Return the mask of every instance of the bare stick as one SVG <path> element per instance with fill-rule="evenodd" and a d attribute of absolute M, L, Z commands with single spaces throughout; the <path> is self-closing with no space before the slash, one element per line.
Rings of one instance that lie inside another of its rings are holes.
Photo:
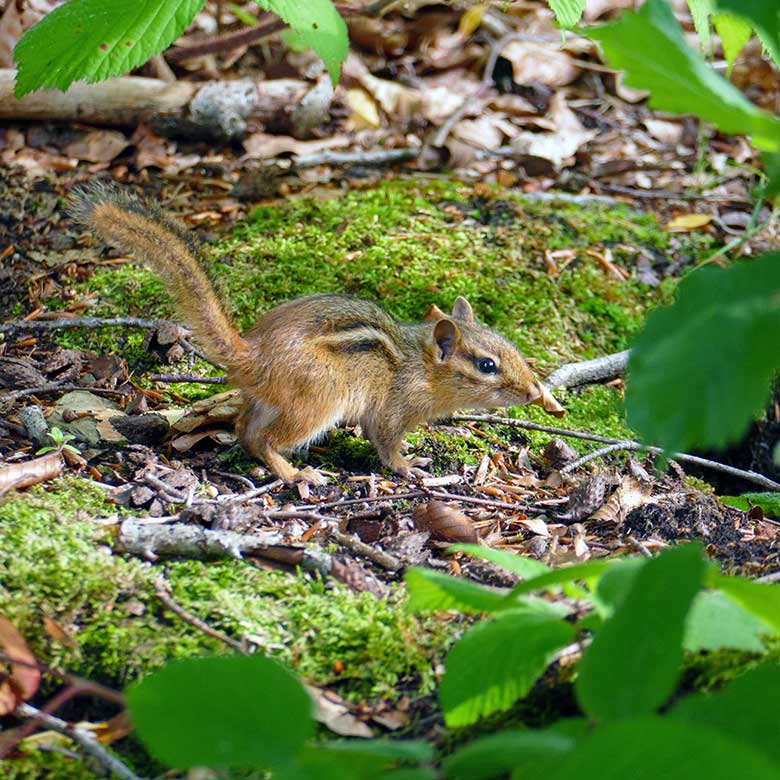
<path fill-rule="evenodd" d="M 568 388 L 578 385 L 609 380 L 622 376 L 625 372 L 630 352 L 629 350 L 619 352 L 591 360 L 566 364 L 557 369 L 545 380 L 545 384 L 551 389 L 562 387 Z"/>
<path fill-rule="evenodd" d="M 303 510 L 314 509 L 328 509 L 366 503 L 390 502 L 408 500 L 419 498 L 423 498 L 429 495 L 427 491 L 418 490 L 404 493 L 361 498 L 342 499 L 340 500 L 326 503 L 306 505 L 298 508 Z"/>
<path fill-rule="evenodd" d="M 538 431 L 566 437 L 575 438 L 607 444 L 622 444 L 624 449 L 629 440 L 621 440 L 573 430 L 541 425 L 536 423 L 495 415 L 483 415 L 457 414 L 450 418 L 455 421 L 469 421 L 508 425 L 522 429 Z M 684 453 L 671 453 L 670 457 L 678 461 L 685 462 L 704 468 L 722 472 L 743 480 L 752 482 L 772 491 L 780 492 L 780 483 L 754 471 L 744 470 L 697 456 Z M 659 447 L 646 445 L 631 441 L 631 449 L 644 450 L 651 454 L 662 454 L 663 450 Z"/>
<path fill-rule="evenodd" d="M 168 581 L 161 577 L 154 584 L 155 595 L 167 609 L 175 614 L 183 621 L 191 625 L 203 633 L 216 639 L 240 653 L 244 654 L 248 651 L 244 644 L 233 639 L 212 628 L 199 618 L 188 612 L 173 599 Z"/>
<path fill-rule="evenodd" d="M 180 325 L 167 320 L 151 320 L 135 317 L 102 318 L 98 317 L 67 317 L 49 320 L 18 320 L 0 324 L 0 333 L 19 331 L 28 332 L 41 332 L 74 328 L 95 329 L 120 326 L 154 330 L 163 325 L 173 325 L 185 329 Z"/>
<path fill-rule="evenodd" d="M 104 388 L 99 388 L 53 382 L 36 387 L 0 394 L 0 402 L 13 400 L 30 396 L 55 392 L 87 391 L 97 395 L 102 395 L 122 397 L 126 397 L 130 394 L 126 392 Z"/>
<path fill-rule="evenodd" d="M 69 738 L 80 747 L 83 752 L 97 761 L 104 769 L 107 775 L 125 780 L 140 780 L 139 776 L 134 773 L 118 758 L 101 744 L 91 732 L 45 712 L 26 703 L 22 703 L 15 708 L 14 715 L 19 718 L 39 723 L 48 729 L 64 735 Z"/>
<path fill-rule="evenodd" d="M 394 556 L 381 550 L 379 550 L 363 542 L 356 536 L 344 533 L 332 527 L 328 532 L 329 537 L 352 552 L 367 558 L 382 567 L 392 572 L 400 570 L 403 566 L 400 560 Z"/>
<path fill-rule="evenodd" d="M 223 376 L 215 377 L 206 377 L 193 374 L 154 374 L 149 377 L 152 381 L 164 383 L 189 383 L 212 384 L 226 384 L 227 378 Z"/>
<path fill-rule="evenodd" d="M 613 452 L 622 450 L 627 451 L 636 451 L 642 447 L 636 442 L 626 440 L 624 441 L 619 441 L 614 444 L 606 445 L 585 455 L 560 469 L 560 474 L 564 475 L 576 470 L 583 465 L 591 461 Z"/>
<path fill-rule="evenodd" d="M 381 166 L 416 158 L 420 152 L 420 148 L 400 148 L 395 149 L 371 151 L 338 152 L 328 151 L 294 158 L 294 167 L 299 169 L 324 165 L 337 165 L 358 164 L 366 166 Z"/>
<path fill-rule="evenodd" d="M 507 509 L 517 511 L 522 511 L 523 507 L 517 504 L 495 500 L 449 493 L 442 491 L 431 491 L 430 495 L 441 500 L 454 501 L 458 501 L 500 509 Z"/>

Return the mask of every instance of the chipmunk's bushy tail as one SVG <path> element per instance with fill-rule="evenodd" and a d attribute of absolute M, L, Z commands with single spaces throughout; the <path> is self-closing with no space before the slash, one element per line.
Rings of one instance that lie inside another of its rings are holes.
<path fill-rule="evenodd" d="M 180 314 L 210 358 L 230 368 L 237 366 L 245 356 L 247 345 L 230 321 L 203 269 L 201 248 L 197 238 L 183 226 L 165 215 L 154 205 L 111 183 L 96 182 L 74 191 L 68 212 L 74 220 L 95 232 L 105 241 L 133 254 L 160 276 L 175 302 Z"/>

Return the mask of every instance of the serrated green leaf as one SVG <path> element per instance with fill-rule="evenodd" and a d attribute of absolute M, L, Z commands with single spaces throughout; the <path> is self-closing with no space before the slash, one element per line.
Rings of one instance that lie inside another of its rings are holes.
<path fill-rule="evenodd" d="M 780 153 L 770 152 L 762 152 L 762 161 L 766 178 L 767 179 L 765 193 L 766 197 L 773 198 L 780 196 Z"/>
<path fill-rule="evenodd" d="M 566 29 L 573 27 L 577 24 L 582 16 L 586 4 L 586 0 L 548 0 L 548 4 L 555 14 L 556 20 L 559 27 Z"/>
<path fill-rule="evenodd" d="M 743 607 L 773 627 L 776 631 L 780 631 L 780 586 L 773 584 L 758 583 L 749 581 L 742 578 L 709 573 L 707 579 L 707 586 L 720 590 Z"/>
<path fill-rule="evenodd" d="M 688 46 L 669 5 L 663 0 L 648 0 L 637 12 L 625 12 L 618 21 L 603 26 L 586 28 L 583 33 L 599 42 L 610 65 L 625 71 L 625 82 L 627 86 L 651 91 L 649 105 L 654 108 L 679 114 L 693 114 L 713 124 L 723 132 L 750 135 L 756 146 L 771 151 L 780 151 L 780 120 L 756 107 L 736 88 L 720 76 Z"/>
<path fill-rule="evenodd" d="M 448 548 L 448 552 L 462 552 L 489 561 L 522 578 L 527 579 L 547 573 L 551 568 L 536 559 L 505 551 L 473 544 L 457 543 Z"/>
<path fill-rule="evenodd" d="M 776 0 L 716 0 L 719 10 L 729 11 L 750 21 L 759 33 L 760 37 L 776 64 L 780 68 L 780 6 Z"/>
<path fill-rule="evenodd" d="M 713 9 L 713 0 L 686 0 L 694 23 L 694 26 L 699 37 L 702 49 L 704 49 L 709 41 L 710 37 L 710 19 Z"/>
<path fill-rule="evenodd" d="M 775 761 L 780 762 L 780 736 L 777 719 L 777 704 L 780 699 L 780 666 L 766 665 L 750 670 L 717 692 L 701 694 L 683 699 L 670 710 L 669 716 L 674 719 L 688 722 L 693 725 L 703 725 L 717 729 L 764 753 Z"/>
<path fill-rule="evenodd" d="M 712 20 L 715 30 L 720 38 L 729 73 L 737 56 L 752 35 L 752 28 L 750 24 L 732 13 L 725 12 L 713 14 Z"/>
<path fill-rule="evenodd" d="M 414 612 L 437 610 L 457 609 L 466 612 L 491 612 L 506 607 L 506 595 L 502 593 L 460 578 L 454 577 L 428 569 L 412 567 L 405 573 L 404 577 L 409 595 L 409 609 Z"/>
<path fill-rule="evenodd" d="M 65 90 L 76 80 L 95 82 L 126 73 L 163 50 L 178 38 L 203 4 L 204 0 L 110 0 L 69 0 L 45 16 L 22 36 L 14 50 L 14 60 L 18 69 L 14 92 L 17 98 L 40 88 L 53 88 Z"/>
<path fill-rule="evenodd" d="M 599 577 L 613 565 L 613 561 L 595 560 L 584 563 L 559 568 L 521 582 L 513 588 L 510 597 L 514 597 L 540 590 L 556 585 Z"/>
<path fill-rule="evenodd" d="M 719 730 L 704 725 L 656 717 L 646 717 L 611 723 L 598 729 L 568 754 L 559 770 L 546 776 L 545 780 L 691 780 L 730 780 L 756 778 L 777 780 L 780 775 L 780 766 L 772 761 L 763 753 Z"/>
<path fill-rule="evenodd" d="M 686 617 L 694 597 L 700 588 L 705 570 L 701 547 L 691 544 L 670 549 L 645 564 L 635 576 L 630 590 L 620 603 L 612 617 L 599 629 L 581 661 L 575 691 L 581 707 L 591 717 L 606 720 L 631 717 L 651 713 L 670 696 L 678 679 L 683 655 L 682 644 Z"/>
<path fill-rule="evenodd" d="M 747 429 L 754 413 L 762 408 L 768 397 L 771 377 L 780 360 L 776 335 L 780 330 L 780 254 L 770 254 L 723 269 L 708 267 L 689 274 L 680 284 L 674 305 L 652 311 L 644 329 L 634 343 L 629 360 L 626 405 L 629 425 L 648 439 L 674 451 L 698 447 L 718 448 L 739 439 Z"/>
<path fill-rule="evenodd" d="M 439 693 L 440 703 L 448 726 L 455 727 L 470 724 L 491 713 L 507 709 L 527 693 L 544 670 L 555 652 L 572 641 L 574 636 L 574 627 L 562 621 L 509 610 L 492 620 L 479 623 L 471 628 L 452 648 L 445 661 L 445 673 L 441 680 Z"/>
<path fill-rule="evenodd" d="M 761 638 L 776 632 L 770 626 L 721 592 L 715 591 L 700 592 L 695 599 L 687 618 L 685 629 L 684 648 L 689 651 L 707 650 L 712 651 L 725 648 L 741 650 L 746 652 L 763 653 L 766 649 Z"/>
<path fill-rule="evenodd" d="M 176 768 L 187 768 L 195 766 L 264 768 L 290 764 L 314 731 L 314 722 L 311 716 L 312 703 L 300 682 L 278 664 L 263 656 L 232 656 L 197 658 L 174 661 L 130 687 L 126 694 L 132 722 L 145 745 L 155 757 Z"/>
<path fill-rule="evenodd" d="M 528 731 L 504 731 L 477 739 L 444 759 L 443 767 L 449 780 L 486 780 L 504 776 L 506 772 L 523 768 L 533 771 L 533 777 L 545 777 L 555 764 L 573 748 L 576 742 L 573 737 L 551 731 Z"/>
<path fill-rule="evenodd" d="M 299 34 L 304 43 L 315 51 L 325 64 L 334 86 L 338 82 L 341 64 L 346 57 L 348 49 L 348 37 L 346 24 L 330 0 L 308 0 L 304 3 L 293 0 L 255 0 L 261 7 L 278 15 Z"/>

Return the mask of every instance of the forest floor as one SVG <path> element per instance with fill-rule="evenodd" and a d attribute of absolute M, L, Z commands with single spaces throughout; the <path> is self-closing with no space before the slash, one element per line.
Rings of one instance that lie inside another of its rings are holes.
<path fill-rule="evenodd" d="M 422 159 L 377 167 L 370 154 L 403 147 L 424 121 L 389 109 L 353 57 L 346 71 L 382 109 L 382 127 L 359 128 L 355 97 L 338 96 L 327 133 L 314 141 L 254 132 L 239 149 L 159 139 L 143 127 L 122 143 L 114 130 L 19 122 L 0 132 L 0 401 L 0 468 L 25 469 L 56 425 L 78 450 L 26 474 L 32 486 L 0 495 L 0 604 L 38 659 L 50 667 L 117 689 L 175 658 L 241 649 L 270 655 L 299 673 L 331 708 L 322 726 L 339 734 L 427 735 L 446 746 L 466 737 L 445 731 L 434 692 L 447 650 L 471 620 L 449 612 L 412 615 L 407 608 L 402 572 L 412 565 L 428 566 L 500 588 L 516 579 L 490 563 L 446 551 L 452 542 L 473 542 L 530 556 L 553 566 L 622 554 L 649 555 L 680 541 L 699 540 L 725 571 L 756 577 L 779 571 L 776 515 L 743 497 L 763 488 L 739 477 L 674 459 L 660 470 L 644 450 L 618 445 L 637 438 L 624 421 L 622 378 L 556 390 L 566 416 L 556 421 L 535 406 L 506 410 L 506 417 L 462 415 L 408 434 L 411 455 L 430 458 L 429 477 L 405 482 L 382 468 L 371 446 L 353 430 L 339 428 L 297 459 L 329 474 L 325 487 L 286 487 L 237 447 L 232 426 L 238 400 L 182 329 L 172 325 L 173 307 L 157 277 L 75 229 L 63 211 L 71 188 L 101 174 L 141 189 L 205 240 L 208 269 L 242 330 L 275 303 L 313 292 L 346 292 L 372 298 L 400 319 L 418 321 L 433 302 L 445 309 L 463 294 L 480 320 L 514 340 L 543 379 L 560 366 L 625 350 L 653 307 L 668 303 L 685 272 L 730 251 L 749 255 L 777 245 L 778 222 L 751 201 L 756 159 L 744 140 L 722 137 L 687 120 L 656 115 L 603 70 L 581 66 L 588 54 L 567 49 L 575 68 L 564 83 L 498 89 L 496 104 L 458 122 L 440 145 L 448 154 L 434 172 Z M 51 732 L 30 737 L 4 771 L 9 780 L 98 777 Z M 101 700 L 84 697 L 61 708 L 60 716 L 89 722 L 138 773 L 161 772 Z M 767 453 L 780 425 L 772 408 L 741 445 L 726 453 L 700 455 L 778 480 L 780 473 Z M 485 156 L 474 139 L 526 124 L 562 143 L 552 160 L 525 154 Z M 532 696 L 501 717 L 503 722 L 544 724 L 574 708 L 570 683 L 543 679 Z M 476 36 L 477 51 L 436 36 L 446 26 L 440 17 L 425 28 L 451 60 L 420 89 L 432 107 L 438 88 L 471 72 L 492 44 Z M 686 686 L 712 686 L 754 660 L 747 653 L 689 657 Z M 296 166 L 287 155 L 315 154 L 334 138 L 355 154 L 351 163 Z M 369 30 L 350 29 L 365 63 L 389 85 L 393 56 L 369 51 Z M 765 72 L 754 50 L 734 68 L 737 79 Z M 56 673 L 45 677 L 36 701 L 45 702 L 62 684 Z M 304 72 L 312 58 L 298 52 L 282 62 Z M 582 135 L 575 149 L 567 146 L 574 115 Z M 522 57 L 517 52 L 502 63 L 516 78 Z M 287 140 L 258 161 L 275 137 Z M 425 115 L 426 133 L 442 123 Z"/>

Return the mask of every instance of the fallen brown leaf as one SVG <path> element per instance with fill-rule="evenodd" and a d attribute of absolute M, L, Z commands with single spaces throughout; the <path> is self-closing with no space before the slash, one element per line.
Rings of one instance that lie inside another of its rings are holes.
<path fill-rule="evenodd" d="M 64 466 L 62 457 L 58 451 L 54 451 L 28 461 L 8 465 L 0 469 L 0 496 L 12 489 L 25 488 L 52 479 L 61 473 Z"/>
<path fill-rule="evenodd" d="M 40 680 L 40 672 L 36 666 L 26 665 L 36 663 L 36 659 L 29 649 L 24 639 L 11 622 L 0 615 L 0 648 L 4 654 L 26 664 L 10 663 L 10 675 L 0 674 L 0 716 L 8 715 L 15 709 L 18 704 L 30 698 L 37 690 Z"/>

